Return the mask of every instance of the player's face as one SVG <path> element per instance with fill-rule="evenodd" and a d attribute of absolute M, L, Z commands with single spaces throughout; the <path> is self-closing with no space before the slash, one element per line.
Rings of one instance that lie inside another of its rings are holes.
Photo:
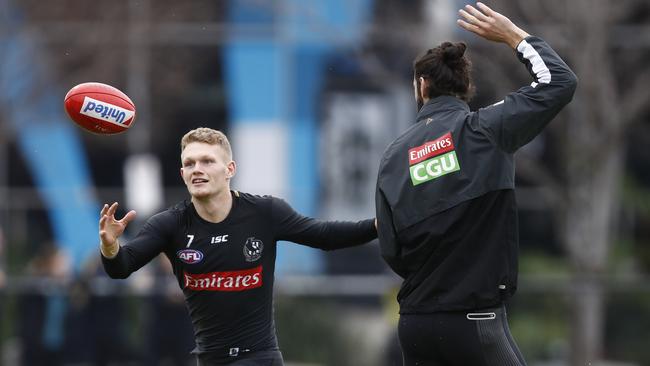
<path fill-rule="evenodd" d="M 224 192 L 228 192 L 230 188 L 230 180 L 235 172 L 235 165 L 234 161 L 230 160 L 225 151 L 220 146 L 197 142 L 192 142 L 186 146 L 181 155 L 181 174 L 191 196 L 200 199 L 216 196 Z"/>

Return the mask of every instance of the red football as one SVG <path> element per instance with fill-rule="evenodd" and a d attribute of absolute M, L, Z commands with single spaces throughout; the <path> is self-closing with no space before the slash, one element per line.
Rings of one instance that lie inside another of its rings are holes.
<path fill-rule="evenodd" d="M 136 115 L 135 105 L 127 95 L 116 88 L 109 85 L 95 82 L 89 82 L 80 84 L 72 88 L 66 95 L 64 101 L 64 106 L 67 113 L 72 120 L 79 126 L 88 131 L 99 134 L 115 134 L 125 131 L 132 126 Z"/>

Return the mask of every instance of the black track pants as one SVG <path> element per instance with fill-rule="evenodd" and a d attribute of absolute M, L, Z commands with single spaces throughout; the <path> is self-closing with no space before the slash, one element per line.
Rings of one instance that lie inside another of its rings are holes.
<path fill-rule="evenodd" d="M 509 331 L 505 307 L 500 307 L 468 312 L 442 312 L 427 314 L 401 314 L 398 329 L 400 344 L 403 354 L 405 366 L 526 366 L 525 362 Z"/>
<path fill-rule="evenodd" d="M 235 366 L 283 366 L 284 364 L 281 352 L 277 351 L 264 351 L 262 352 L 257 352 L 253 354 L 240 357 L 239 359 L 227 362 L 212 360 L 204 356 L 198 357 L 197 366 L 218 366 L 222 365 Z"/>

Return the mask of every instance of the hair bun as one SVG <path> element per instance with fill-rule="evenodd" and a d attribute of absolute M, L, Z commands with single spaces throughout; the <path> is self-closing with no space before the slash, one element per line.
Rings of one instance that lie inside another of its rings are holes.
<path fill-rule="evenodd" d="M 464 54 L 466 49 L 466 44 L 461 42 L 455 43 L 447 42 L 443 42 L 440 47 L 442 51 L 442 56 L 443 62 L 450 66 L 456 65 L 460 61 Z"/>

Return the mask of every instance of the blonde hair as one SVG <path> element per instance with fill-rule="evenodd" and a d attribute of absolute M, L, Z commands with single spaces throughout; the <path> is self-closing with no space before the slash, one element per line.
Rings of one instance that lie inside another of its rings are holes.
<path fill-rule="evenodd" d="M 181 138 L 181 154 L 189 143 L 196 142 L 206 143 L 212 145 L 216 145 L 222 148 L 224 152 L 226 152 L 228 159 L 232 159 L 232 152 L 230 144 L 227 137 L 223 132 L 209 128 L 202 127 L 195 129 L 188 132 Z"/>

